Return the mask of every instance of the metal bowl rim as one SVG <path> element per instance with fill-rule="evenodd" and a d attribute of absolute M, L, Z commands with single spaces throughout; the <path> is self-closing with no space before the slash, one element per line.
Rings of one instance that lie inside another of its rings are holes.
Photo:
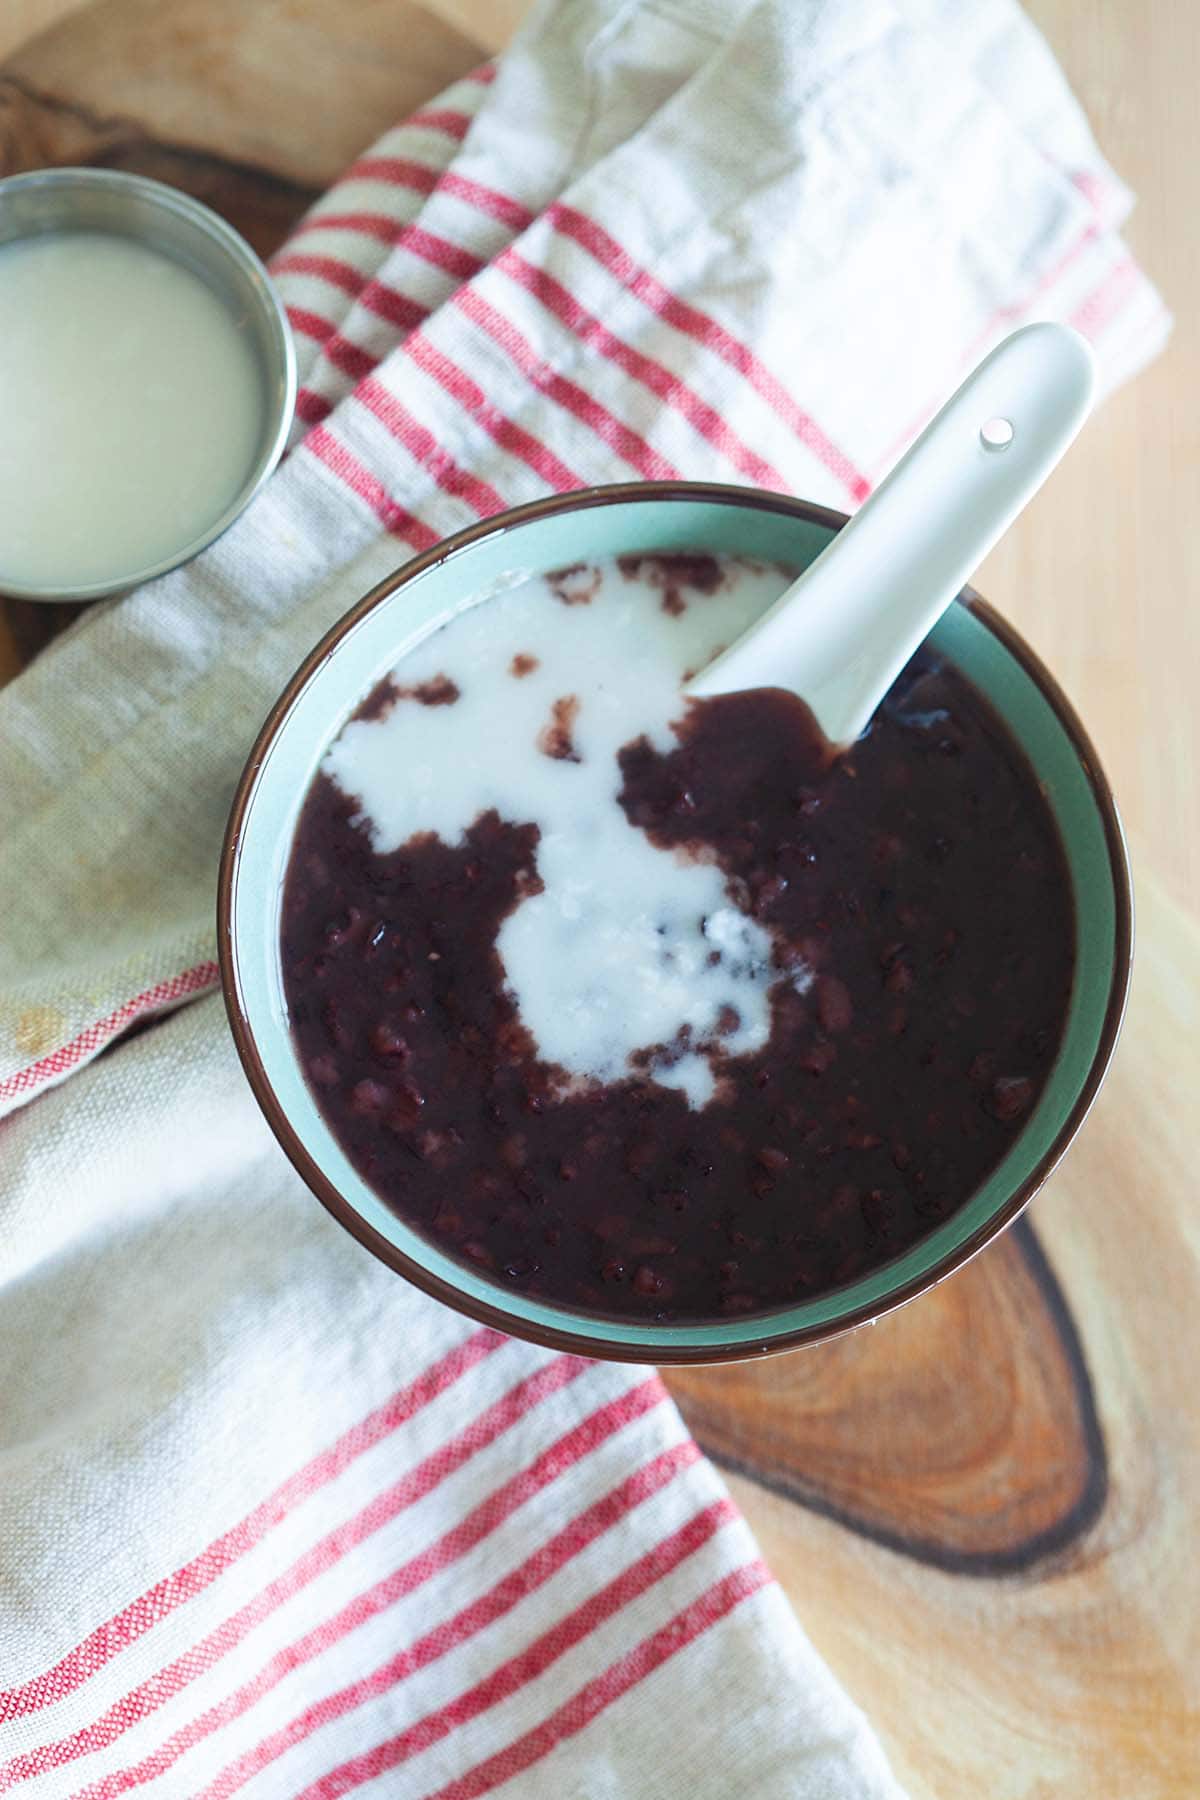
<path fill-rule="evenodd" d="M 0 594 L 6 597 L 48 603 L 78 603 L 120 594 L 182 566 L 219 538 L 245 510 L 277 465 L 283 453 L 294 411 L 297 383 L 295 350 L 285 308 L 260 258 L 238 231 L 210 207 L 166 183 L 124 172 L 76 165 L 20 173 L 0 180 L 0 215 L 6 199 L 15 191 L 96 188 L 137 197 L 180 218 L 204 234 L 226 258 L 250 276 L 275 353 L 270 367 L 256 345 L 255 353 L 263 378 L 264 442 L 242 486 L 218 518 L 177 551 L 119 577 L 68 586 L 11 583 L 0 568 Z M 272 432 L 271 419 L 270 393 L 282 376 L 282 389 Z M 130 230 L 126 235 L 162 248 L 153 234 Z M 19 242 L 33 233 L 21 233 L 0 243 Z"/>

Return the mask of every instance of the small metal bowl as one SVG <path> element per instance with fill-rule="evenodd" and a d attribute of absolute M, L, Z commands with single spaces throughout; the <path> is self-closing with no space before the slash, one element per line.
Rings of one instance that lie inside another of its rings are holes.
<path fill-rule="evenodd" d="M 0 179 L 0 244 L 67 231 L 101 231 L 134 239 L 174 259 L 196 275 L 228 304 L 238 324 L 247 331 L 261 375 L 262 417 L 257 453 L 242 486 L 228 506 L 204 531 L 158 562 L 127 570 L 118 577 L 74 586 L 27 585 L 8 582 L 0 565 L 0 593 L 16 598 L 55 602 L 87 601 L 127 590 L 182 565 L 208 546 L 234 522 L 270 475 L 283 452 L 296 398 L 295 351 L 284 309 L 261 262 L 242 237 L 212 210 L 180 191 L 150 179 L 107 170 L 67 166 Z"/>

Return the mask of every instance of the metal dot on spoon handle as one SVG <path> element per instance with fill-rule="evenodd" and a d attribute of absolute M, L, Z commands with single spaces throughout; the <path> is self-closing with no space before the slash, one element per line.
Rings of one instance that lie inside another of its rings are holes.
<path fill-rule="evenodd" d="M 696 699 L 758 687 L 788 688 L 806 701 L 831 744 L 847 745 L 860 734 L 899 672 L 986 555 L 1032 498 L 1074 439 L 1092 407 L 1096 380 L 1094 359 L 1086 340 L 1070 327 L 1048 322 L 1026 326 L 1010 335 L 976 367 L 842 531 L 755 625 L 688 683 L 685 692 Z"/>

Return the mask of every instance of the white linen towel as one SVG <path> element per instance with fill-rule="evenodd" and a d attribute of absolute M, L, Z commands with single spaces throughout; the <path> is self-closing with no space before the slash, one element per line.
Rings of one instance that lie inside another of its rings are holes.
<path fill-rule="evenodd" d="M 1104 163 L 1050 56 L 1011 0 L 564 0 L 541 6 L 510 53 L 386 136 L 305 219 L 274 265 L 297 335 L 303 381 L 293 452 L 240 523 L 190 568 L 90 613 L 0 697 L 0 1105 L 14 1114 L 0 1130 L 0 1790 L 105 1797 L 144 1785 L 158 1795 L 484 1794 L 877 1800 L 899 1794 L 871 1730 L 804 1637 L 724 1491 L 654 1376 L 557 1356 L 481 1331 L 392 1278 L 332 1224 L 285 1163 L 248 1097 L 215 994 L 213 902 L 217 850 L 234 783 L 269 703 L 316 636 L 396 562 L 470 521 L 555 488 L 675 474 L 759 483 L 852 509 L 972 359 L 1018 321 L 1067 317 L 1092 336 L 1108 383 L 1130 374 L 1163 343 L 1167 316 L 1115 234 L 1131 199 Z M 194 1002 L 96 1062 L 133 1021 Z"/>

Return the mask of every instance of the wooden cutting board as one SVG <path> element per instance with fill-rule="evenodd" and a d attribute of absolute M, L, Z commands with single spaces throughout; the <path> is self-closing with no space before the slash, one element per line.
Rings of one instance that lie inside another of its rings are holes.
<path fill-rule="evenodd" d="M 1119 167 L 1147 191 L 1148 241 L 1138 246 L 1187 324 L 1171 357 L 1109 405 L 980 581 L 1064 675 L 1101 745 L 1138 832 L 1139 950 L 1132 1009 L 1115 1069 L 1081 1138 L 1028 1217 L 968 1268 L 901 1313 L 832 1344 L 759 1365 L 675 1373 L 670 1384 L 701 1442 L 721 1464 L 810 1635 L 873 1719 L 913 1800 L 1055 1796 L 1185 1797 L 1200 1794 L 1200 1626 L 1191 1539 L 1200 1511 L 1200 1222 L 1189 1125 L 1200 1078 L 1200 930 L 1186 901 L 1200 882 L 1196 732 L 1189 696 L 1200 664 L 1197 552 L 1180 496 L 1196 469 L 1194 408 L 1200 256 L 1173 226 L 1200 213 L 1194 158 L 1186 155 L 1188 73 L 1200 75 L 1200 15 L 1183 0 L 1120 8 L 1042 0 L 1031 9 L 1049 31 Z M 93 160 L 170 180 L 218 206 L 264 253 L 363 144 L 507 37 L 524 0 L 430 0 L 430 7 L 370 0 L 173 0 L 23 0 L 0 24 L 0 170 Z M 64 610 L 0 602 L 0 679 L 15 672 L 64 620 Z"/>

